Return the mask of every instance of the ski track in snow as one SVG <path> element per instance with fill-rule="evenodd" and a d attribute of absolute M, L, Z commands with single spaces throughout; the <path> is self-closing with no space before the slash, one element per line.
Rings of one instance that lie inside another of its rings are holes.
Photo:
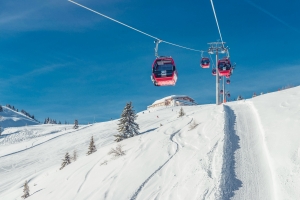
<path fill-rule="evenodd" d="M 263 144 L 263 148 L 264 148 L 268 163 L 268 166 L 270 170 L 272 181 L 273 185 L 272 183 L 274 198 L 276 200 L 277 198 L 277 192 L 275 176 L 274 168 L 273 167 L 270 154 L 268 149 L 267 146 L 265 139 L 266 137 L 265 132 L 263 128 L 262 123 L 261 123 L 259 115 L 256 108 L 255 107 L 251 101 L 249 104 L 253 111 L 256 118 L 258 122 L 258 126 L 260 130 Z"/>
<path fill-rule="evenodd" d="M 77 194 L 80 192 L 82 187 L 86 181 L 89 175 L 89 174 L 100 161 L 99 161 L 95 163 L 91 169 L 89 169 L 85 176 L 85 177 L 82 183 L 78 189 L 77 192 Z"/>
<path fill-rule="evenodd" d="M 185 126 L 183 127 L 177 131 L 173 133 L 170 137 L 170 140 L 174 143 L 176 144 L 176 150 L 172 156 L 156 170 L 142 183 L 138 189 L 130 199 L 132 200 L 136 200 L 136 197 L 137 199 L 139 193 L 141 192 L 143 188 L 152 177 L 156 174 L 175 156 L 179 149 L 179 144 L 173 140 L 173 137 L 182 130 Z M 192 120 L 187 124 L 187 125 L 191 123 Z"/>
<path fill-rule="evenodd" d="M 266 145 L 264 141 L 264 134 L 260 124 L 259 119 L 252 107 L 249 103 L 241 102 L 240 103 L 224 107 L 226 114 L 226 119 L 227 123 L 225 129 L 224 154 L 224 159 L 221 185 L 220 187 L 222 200 L 233 199 L 276 199 L 274 188 L 274 182 L 270 160 L 268 157 L 268 153 Z"/>

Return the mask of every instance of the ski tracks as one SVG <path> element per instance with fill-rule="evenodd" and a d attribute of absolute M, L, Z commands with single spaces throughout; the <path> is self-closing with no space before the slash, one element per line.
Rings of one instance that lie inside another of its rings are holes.
<path fill-rule="evenodd" d="M 175 132 L 170 136 L 170 140 L 174 143 L 176 144 L 176 149 L 173 155 L 157 169 L 142 183 L 134 194 L 130 199 L 131 200 L 136 200 L 139 194 L 142 190 L 143 188 L 153 176 L 157 174 L 170 160 L 174 157 L 179 150 L 179 144 L 173 140 L 174 136 L 180 132 L 185 126 L 184 127 Z M 191 123 L 192 119 L 190 122 L 188 122 L 186 126 Z"/>
<path fill-rule="evenodd" d="M 225 126 L 224 130 L 225 134 L 224 143 L 224 159 L 220 189 L 220 199 L 276 199 L 276 192 L 274 180 L 274 175 L 267 147 L 265 141 L 265 135 L 259 119 L 259 116 L 252 104 L 247 102 L 241 102 L 241 103 L 228 106 L 224 106 L 225 114 Z"/>

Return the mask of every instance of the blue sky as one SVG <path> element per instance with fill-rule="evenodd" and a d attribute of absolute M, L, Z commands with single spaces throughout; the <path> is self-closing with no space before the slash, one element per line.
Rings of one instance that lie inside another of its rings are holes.
<path fill-rule="evenodd" d="M 101 121 L 118 118 L 127 101 L 132 101 L 136 111 L 142 111 L 155 100 L 174 94 L 192 96 L 199 104 L 215 103 L 215 79 L 211 74 L 211 69 L 204 70 L 199 67 L 200 53 L 179 48 L 162 43 L 159 47 L 160 55 L 172 56 L 176 63 L 179 75 L 178 81 L 175 87 L 154 87 L 150 79 L 151 67 L 154 58 L 154 46 L 153 39 L 118 24 L 77 6 L 67 1 L 55 0 L 29 0 L 25 2 L 21 0 L 0 1 L 0 105 L 10 104 L 20 109 L 24 109 L 41 121 L 47 117 L 72 123 L 77 119 L 82 123 Z M 300 42 L 299 1 L 295 0 L 285 1 L 229 0 L 227 1 L 214 1 L 223 39 L 230 48 L 231 61 L 238 63 L 228 87 L 232 97 L 240 95 L 249 98 L 255 92 L 270 92 L 287 85 L 300 85 L 298 46 Z M 108 1 L 86 0 L 78 0 L 77 2 L 118 20 L 164 40 L 192 48 L 207 50 L 207 43 L 220 39 L 209 0 L 192 0 L 188 2 L 177 0 L 143 0 L 112 0 Z"/>

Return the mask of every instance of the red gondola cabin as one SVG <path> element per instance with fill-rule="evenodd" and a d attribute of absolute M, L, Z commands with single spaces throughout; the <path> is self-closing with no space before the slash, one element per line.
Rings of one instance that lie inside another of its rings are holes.
<path fill-rule="evenodd" d="M 212 75 L 214 75 L 215 77 L 216 73 L 216 69 L 212 69 Z"/>
<path fill-rule="evenodd" d="M 202 68 L 209 68 L 210 66 L 210 62 L 209 58 L 203 57 L 201 60 L 201 64 L 200 64 Z"/>
<path fill-rule="evenodd" d="M 177 78 L 177 71 L 176 69 L 174 60 L 170 57 L 158 57 L 160 58 L 156 58 L 152 66 L 152 74 L 151 79 L 153 82 L 155 86 L 173 86 L 176 84 Z"/>
<path fill-rule="evenodd" d="M 229 58 L 225 57 L 218 61 L 218 68 L 219 76 L 227 76 L 227 77 L 231 75 L 232 68 Z"/>

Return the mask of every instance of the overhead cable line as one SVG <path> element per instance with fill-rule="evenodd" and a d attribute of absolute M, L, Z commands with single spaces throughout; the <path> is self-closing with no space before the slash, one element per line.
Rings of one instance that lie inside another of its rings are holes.
<path fill-rule="evenodd" d="M 154 39 L 157 41 L 158 41 L 171 45 L 185 49 L 198 52 L 206 52 L 202 50 L 199 50 L 183 46 L 177 44 L 162 40 L 156 37 L 144 32 L 126 24 L 112 18 L 105 15 L 101 13 L 91 9 L 85 6 L 71 0 L 67 0 L 70 2 L 81 7 L 86 9 L 99 15 L 115 22 L 133 30 L 145 35 Z"/>
<path fill-rule="evenodd" d="M 215 10 L 213 2 L 213 0 L 210 0 L 214 14 L 214 15 L 218 29 L 220 37 L 222 44 L 223 48 L 224 46 L 224 44 L 221 33 L 218 21 Z"/>

